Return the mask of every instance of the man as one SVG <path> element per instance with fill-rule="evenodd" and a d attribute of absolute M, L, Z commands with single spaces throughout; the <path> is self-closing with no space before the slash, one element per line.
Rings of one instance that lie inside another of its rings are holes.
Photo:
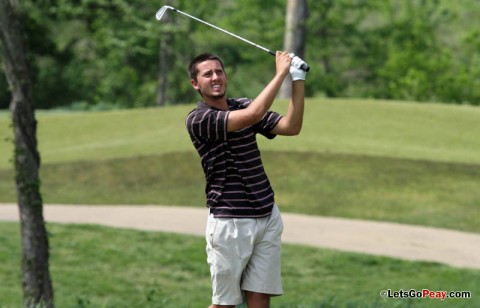
<path fill-rule="evenodd" d="M 193 88 L 199 92 L 203 100 L 187 117 L 186 124 L 190 137 L 200 156 L 206 179 L 206 190 L 207 206 L 210 210 L 206 229 L 207 251 L 207 260 L 210 266 L 213 294 L 211 307 L 232 307 L 243 302 L 245 296 L 248 307 L 269 307 L 270 297 L 283 294 L 280 270 L 281 240 L 283 225 L 278 208 L 275 204 L 273 191 L 263 167 L 256 141 L 256 134 L 259 133 L 270 139 L 278 135 L 297 135 L 301 131 L 304 108 L 304 88 L 305 72 L 298 68 L 305 62 L 299 58 L 285 52 L 276 52 L 276 72 L 273 78 L 254 100 L 226 98 L 227 78 L 222 60 L 218 56 L 210 54 L 202 54 L 193 59 L 189 66 L 189 72 Z M 286 117 L 269 110 L 281 85 L 288 73 L 292 76 L 292 94 Z"/>

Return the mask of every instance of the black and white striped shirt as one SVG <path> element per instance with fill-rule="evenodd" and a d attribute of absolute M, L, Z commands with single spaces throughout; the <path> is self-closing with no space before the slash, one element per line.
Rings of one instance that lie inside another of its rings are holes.
<path fill-rule="evenodd" d="M 210 106 L 202 102 L 198 103 L 198 107 L 189 113 L 186 120 L 187 129 L 194 146 L 201 158 L 201 162 L 206 178 L 206 186 L 205 190 L 208 206 L 215 217 L 249 218 L 269 216 L 274 204 L 274 194 L 264 169 L 256 140 L 256 134 L 259 133 L 272 140 L 276 135 L 269 133 L 283 117 L 279 114 L 271 111 L 267 112 L 262 121 L 252 126 L 233 132 L 227 132 L 227 125 L 228 115 L 230 111 L 246 108 L 251 103 L 250 99 L 243 98 L 231 99 L 226 100 L 229 106 L 228 110 L 221 110 Z"/>

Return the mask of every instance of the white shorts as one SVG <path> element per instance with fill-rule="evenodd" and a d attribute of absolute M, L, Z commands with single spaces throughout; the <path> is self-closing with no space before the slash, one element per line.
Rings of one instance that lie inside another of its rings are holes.
<path fill-rule="evenodd" d="M 283 231 L 283 223 L 277 206 L 275 205 L 270 216 L 262 218 L 214 218 L 212 213 L 208 218 L 206 231 L 207 251 L 207 260 L 210 266 L 213 293 L 212 304 L 223 305 L 237 305 L 243 302 L 242 290 L 273 295 L 281 295 L 283 291 L 281 277 L 281 235 Z"/>

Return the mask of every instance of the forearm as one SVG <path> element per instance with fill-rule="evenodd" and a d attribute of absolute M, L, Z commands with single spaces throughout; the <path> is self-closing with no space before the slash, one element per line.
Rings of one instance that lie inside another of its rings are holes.
<path fill-rule="evenodd" d="M 247 109 L 251 112 L 258 121 L 260 121 L 266 113 L 271 107 L 280 88 L 285 78 L 285 74 L 276 74 L 272 80 L 268 84 L 261 92 L 252 102 Z"/>
<path fill-rule="evenodd" d="M 253 125 L 261 121 L 266 113 L 270 108 L 283 81 L 285 77 L 281 74 L 276 74 L 274 78 L 267 85 L 261 92 L 250 104 L 247 108 L 235 111 L 230 113 L 228 118 L 227 131 L 235 131 L 242 128 Z"/>
<path fill-rule="evenodd" d="M 274 77 L 260 93 L 250 104 L 247 108 L 230 112 L 228 116 L 227 131 L 236 131 L 239 129 L 253 125 L 261 121 L 274 102 L 276 95 L 289 71 L 291 59 L 288 53 L 284 52 L 277 52 L 276 57 L 276 72 Z"/>
<path fill-rule="evenodd" d="M 286 115 L 289 126 L 293 135 L 299 134 L 301 130 L 303 122 L 304 108 L 304 81 L 302 80 L 292 82 L 292 96 L 289 103 L 287 115 Z"/>
<path fill-rule="evenodd" d="M 277 124 L 271 132 L 272 133 L 278 135 L 291 136 L 299 134 L 302 128 L 304 111 L 304 80 L 299 80 L 292 83 L 292 95 L 288 107 L 287 113 Z"/>

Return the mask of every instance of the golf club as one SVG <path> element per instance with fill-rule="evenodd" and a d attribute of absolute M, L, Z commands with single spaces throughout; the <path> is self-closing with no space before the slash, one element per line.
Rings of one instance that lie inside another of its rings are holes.
<path fill-rule="evenodd" d="M 237 35 L 205 21 L 186 13 L 175 8 L 170 6 L 164 6 L 160 8 L 160 9 L 156 14 L 156 19 L 160 21 L 162 17 L 168 9 L 173 10 L 171 11 L 177 12 L 197 21 L 209 26 L 229 35 L 241 40 L 249 44 L 262 50 L 267 52 L 275 57 L 276 53 L 275 52 L 257 44 Z M 302 65 L 301 69 L 307 72 L 309 71 L 309 67 L 306 63 Z"/>

